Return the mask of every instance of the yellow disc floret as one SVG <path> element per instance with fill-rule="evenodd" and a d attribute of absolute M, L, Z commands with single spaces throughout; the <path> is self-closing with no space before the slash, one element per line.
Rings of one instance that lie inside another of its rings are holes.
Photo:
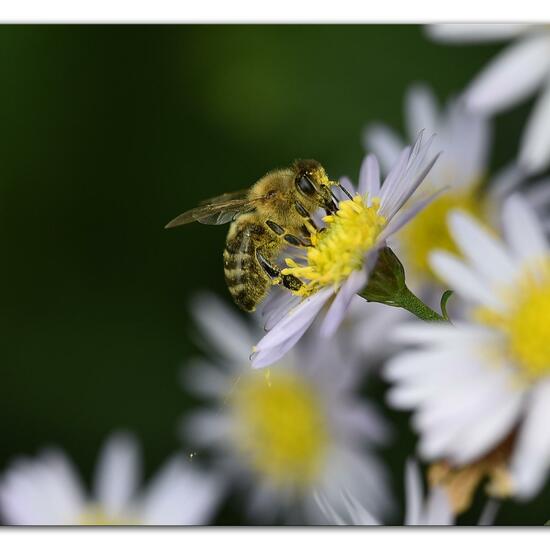
<path fill-rule="evenodd" d="M 516 283 L 506 294 L 506 300 L 509 305 L 505 313 L 498 313 L 484 308 L 478 312 L 478 318 L 488 324 L 499 329 L 506 337 L 508 353 L 525 378 L 531 380 L 550 375 L 550 257 L 524 271 Z"/>
<path fill-rule="evenodd" d="M 252 467 L 261 474 L 269 478 L 273 484 L 300 486 L 305 487 L 315 479 L 324 461 L 328 438 L 326 419 L 315 391 L 305 379 L 294 373 L 282 369 L 278 369 L 266 377 L 258 372 L 252 372 L 240 380 L 235 389 L 232 402 L 236 416 L 236 443 L 248 459 Z"/>
<path fill-rule="evenodd" d="M 454 253 L 458 252 L 455 244 L 448 231 L 447 218 L 450 211 L 459 209 L 477 217 L 481 214 L 482 205 L 477 194 L 478 184 L 452 193 L 443 193 L 416 216 L 399 232 L 398 240 L 400 249 L 403 253 L 407 269 L 411 269 L 413 276 L 421 281 L 433 282 L 438 279 L 431 269 L 429 263 L 429 253 L 434 250 L 444 250 Z"/>
<path fill-rule="evenodd" d="M 307 296 L 329 285 L 340 285 L 353 271 L 362 269 L 366 251 L 372 248 L 386 223 L 386 219 L 378 213 L 380 201 L 375 198 L 369 207 L 365 202 L 364 197 L 357 195 L 351 200 L 340 201 L 337 213 L 324 217 L 326 228 L 322 231 L 313 233 L 311 237 L 312 246 L 307 249 L 306 263 L 302 265 L 290 259 L 286 260 L 288 267 L 281 272 L 285 275 L 292 275 L 306 282 L 296 293 L 303 296 Z"/>

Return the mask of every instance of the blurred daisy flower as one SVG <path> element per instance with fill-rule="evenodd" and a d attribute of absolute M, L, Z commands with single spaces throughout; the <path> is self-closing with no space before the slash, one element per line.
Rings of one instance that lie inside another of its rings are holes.
<path fill-rule="evenodd" d="M 443 251 L 432 253 L 432 266 L 441 278 L 471 305 L 464 321 L 453 325 L 441 323 L 408 324 L 397 328 L 396 335 L 401 342 L 416 345 L 421 349 L 405 351 L 386 364 L 385 375 L 395 384 L 388 396 L 390 404 L 399 408 L 414 409 L 413 425 L 420 434 L 420 454 L 427 460 L 446 459 L 431 470 L 432 483 L 447 485 L 452 493 L 453 505 L 458 512 L 469 506 L 474 489 L 481 480 L 490 476 L 489 492 L 497 496 L 515 496 L 523 500 L 533 497 L 545 482 L 550 460 L 550 432 L 547 427 L 550 410 L 550 251 L 539 222 L 526 202 L 515 194 L 504 202 L 502 221 L 505 243 L 498 239 L 468 214 L 453 211 L 449 219 L 450 232 L 465 260 Z"/>
<path fill-rule="evenodd" d="M 360 400 L 352 393 L 358 382 L 356 366 L 345 361 L 334 343 L 329 346 L 319 340 L 311 341 L 307 339 L 272 370 L 251 370 L 249 359 L 250 347 L 260 331 L 259 327 L 255 330 L 213 296 L 206 295 L 197 299 L 193 310 L 211 358 L 198 360 L 182 370 L 184 390 L 214 401 L 213 405 L 184 417 L 181 432 L 186 441 L 202 449 L 209 449 L 220 473 L 234 480 L 237 487 L 249 490 L 248 512 L 257 522 L 272 523 L 280 520 L 298 523 L 317 523 L 322 519 L 313 495 L 320 492 L 337 510 L 343 505 L 340 494 L 345 491 L 379 515 L 388 511 L 389 500 L 385 470 L 373 452 L 375 446 L 386 442 L 389 437 L 388 427 L 368 400 Z"/>
<path fill-rule="evenodd" d="M 490 115 L 504 110 L 527 98 L 540 89 L 541 91 L 528 121 L 521 140 L 519 156 L 519 163 L 531 173 L 539 172 L 550 166 L 550 29 L 544 25 L 506 24 L 438 24 L 428 28 L 429 35 L 438 41 L 450 43 L 469 43 L 513 39 L 517 41 L 501 53 L 475 78 L 465 93 L 464 99 L 467 107 L 473 111 Z"/>
<path fill-rule="evenodd" d="M 218 483 L 178 457 L 172 458 L 160 471 L 141 494 L 137 494 L 140 466 L 140 453 L 134 438 L 124 432 L 110 436 L 102 450 L 95 474 L 93 496 L 87 496 L 72 464 L 61 450 L 49 449 L 42 452 L 36 459 L 26 458 L 17 458 L 0 480 L 0 512 L 5 522 L 14 525 L 185 525 L 205 524 L 212 517 L 219 494 Z"/>
<path fill-rule="evenodd" d="M 445 525 L 454 525 L 454 519 L 447 496 L 440 488 L 432 488 L 425 499 L 420 472 L 417 464 L 412 460 L 407 460 L 405 472 L 405 512 L 404 525 L 410 526 Z M 318 496 L 316 500 L 327 521 L 332 524 L 339 525 L 361 525 L 378 526 L 382 524 L 379 520 L 372 516 L 370 512 L 360 503 L 350 495 L 344 495 L 345 507 L 343 512 L 337 511 L 323 496 Z"/>
<path fill-rule="evenodd" d="M 252 361 L 253 367 L 264 367 L 277 361 L 297 343 L 325 306 L 329 306 L 320 327 L 321 338 L 326 338 L 333 335 L 344 318 L 355 295 L 365 287 L 387 239 L 399 230 L 433 199 L 434 195 L 426 197 L 407 210 L 402 209 L 434 165 L 438 155 L 431 155 L 429 151 L 432 139 L 423 144 L 422 134 L 413 145 L 405 148 L 381 186 L 378 161 L 370 154 L 364 161 L 360 175 L 357 191 L 350 189 L 340 195 L 337 213 L 323 217 L 324 227 L 310 235 L 312 246 L 306 248 L 302 257 L 286 258 L 287 267 L 281 273 L 293 276 L 302 281 L 302 286 L 286 298 L 267 305 L 267 317 L 266 328 L 268 332 L 253 349 Z"/>

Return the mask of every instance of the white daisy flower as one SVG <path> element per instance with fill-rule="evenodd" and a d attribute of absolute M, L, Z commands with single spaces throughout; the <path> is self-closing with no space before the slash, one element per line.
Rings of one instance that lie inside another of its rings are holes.
<path fill-rule="evenodd" d="M 272 523 L 282 519 L 299 523 L 317 523 L 322 519 L 314 500 L 314 493 L 321 493 L 338 510 L 342 505 L 340 493 L 345 490 L 378 514 L 387 513 L 389 501 L 385 469 L 373 453 L 374 446 L 388 442 L 389 429 L 372 404 L 364 399 L 360 400 L 351 392 L 357 384 L 357 370 L 355 365 L 343 360 L 336 344 L 305 339 L 285 360 L 272 369 L 260 371 L 251 369 L 249 359 L 250 347 L 260 331 L 259 327 L 255 330 L 213 296 L 203 296 L 195 302 L 193 311 L 211 356 L 219 359 L 201 359 L 183 369 L 183 385 L 186 390 L 213 401 L 213 405 L 184 418 L 182 428 L 184 439 L 202 449 L 209 449 L 213 454 L 219 470 L 228 479 L 233 479 L 237 487 L 248 489 L 249 497 L 247 511 L 257 522 Z"/>
<path fill-rule="evenodd" d="M 545 482 L 550 460 L 550 432 L 546 426 L 550 412 L 550 249 L 538 221 L 525 201 L 516 194 L 505 200 L 503 211 L 503 230 L 506 240 L 502 242 L 470 216 L 460 212 L 453 212 L 449 219 L 450 231 L 465 260 L 445 252 L 432 253 L 432 266 L 442 279 L 472 306 L 464 321 L 453 325 L 442 323 L 409 324 L 398 328 L 397 335 L 402 342 L 418 345 L 420 349 L 405 352 L 390 361 L 385 369 L 386 376 L 396 384 L 389 394 L 389 402 L 395 407 L 415 410 L 413 425 L 420 434 L 419 452 L 427 460 L 445 459 L 456 469 L 477 461 L 475 477 L 480 479 L 489 473 L 493 479 L 491 491 L 500 495 L 509 494 L 525 499 L 532 497 Z M 448 477 L 447 465 L 435 477 Z M 469 499 L 464 494 L 460 499 L 465 507 Z"/>
<path fill-rule="evenodd" d="M 122 432 L 110 437 L 102 450 L 95 474 L 93 495 L 87 496 L 80 480 L 67 456 L 60 449 L 46 449 L 35 459 L 23 457 L 16 459 L 0 480 L 0 513 L 5 523 L 15 525 L 191 525 L 206 523 L 212 516 L 220 494 L 218 481 L 198 471 L 179 457 L 172 458 L 153 478 L 146 490 L 138 494 L 140 463 L 140 453 L 134 438 Z"/>
<path fill-rule="evenodd" d="M 522 136 L 519 155 L 519 163 L 532 173 L 542 171 L 550 165 L 550 31 L 547 25 L 501 24 L 441 24 L 430 27 L 428 32 L 436 40 L 452 43 L 500 40 L 509 38 L 517 40 L 496 57 L 474 80 L 467 90 L 464 98 L 468 109 L 490 115 L 502 111 L 533 95 L 537 90 L 541 91 Z"/>
<path fill-rule="evenodd" d="M 287 258 L 287 267 L 281 273 L 295 276 L 303 282 L 301 288 L 269 310 L 266 327 L 269 331 L 255 347 L 252 361 L 253 367 L 263 367 L 275 362 L 297 343 L 325 306 L 329 306 L 320 327 L 321 338 L 327 338 L 333 335 L 344 318 L 355 295 L 364 288 L 376 263 L 380 250 L 386 246 L 386 240 L 397 232 L 421 210 L 432 199 L 433 195 L 419 201 L 406 211 L 402 209 L 424 179 L 437 159 L 437 155 L 429 155 L 432 139 L 423 144 L 421 135 L 413 146 L 406 147 L 381 186 L 378 162 L 373 155 L 367 156 L 362 167 L 357 191 L 346 190 L 350 198 L 340 200 L 337 213 L 323 218 L 325 225 L 323 229 L 311 235 L 312 246 L 305 249 L 305 256 L 296 260 Z"/>
<path fill-rule="evenodd" d="M 417 463 L 408 459 L 405 471 L 405 512 L 404 525 L 411 526 L 441 526 L 454 524 L 454 517 L 447 497 L 443 490 L 436 488 L 431 489 L 426 499 L 425 496 L 420 472 Z M 337 525 L 361 525 L 378 526 L 383 524 L 373 516 L 368 510 L 351 495 L 344 495 L 346 507 L 342 513 L 338 511 L 320 495 L 316 500 L 318 505 L 329 523 Z"/>

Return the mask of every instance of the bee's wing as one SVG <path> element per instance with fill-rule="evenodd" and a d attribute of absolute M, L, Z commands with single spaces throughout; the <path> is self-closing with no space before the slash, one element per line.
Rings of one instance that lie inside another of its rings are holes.
<path fill-rule="evenodd" d="M 237 191 L 229 192 L 223 194 L 212 198 L 200 201 L 199 205 L 216 204 L 222 202 L 226 202 L 231 200 L 235 200 L 246 199 L 249 193 L 250 188 L 246 188 Z"/>
<path fill-rule="evenodd" d="M 180 215 L 168 223 L 164 228 L 170 228 L 197 221 L 200 223 L 211 225 L 218 225 L 227 223 L 233 220 L 237 215 L 248 212 L 254 209 L 256 204 L 260 199 L 250 200 L 246 198 L 234 199 L 224 199 L 225 195 L 222 195 Z"/>

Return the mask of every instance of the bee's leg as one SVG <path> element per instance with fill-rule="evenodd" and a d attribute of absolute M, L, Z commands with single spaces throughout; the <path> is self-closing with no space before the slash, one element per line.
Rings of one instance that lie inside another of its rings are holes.
<path fill-rule="evenodd" d="M 259 264 L 262 268 L 267 274 L 270 278 L 275 279 L 279 278 L 283 286 L 291 290 L 297 290 L 301 287 L 303 283 L 299 279 L 292 275 L 281 275 L 281 271 L 279 267 L 268 261 L 262 254 L 260 250 L 256 250 L 256 257 Z"/>
<path fill-rule="evenodd" d="M 291 234 L 286 233 L 284 228 L 278 224 L 270 220 L 266 220 L 266 225 L 278 236 L 282 236 L 285 241 L 290 244 L 297 247 L 306 247 L 311 245 L 309 238 L 301 238 Z"/>
<path fill-rule="evenodd" d="M 301 217 L 317 231 L 319 231 L 319 229 L 307 210 L 299 201 L 296 201 L 294 205 L 297 211 Z M 309 235 L 309 230 L 307 230 L 307 226 L 304 227 Z"/>

